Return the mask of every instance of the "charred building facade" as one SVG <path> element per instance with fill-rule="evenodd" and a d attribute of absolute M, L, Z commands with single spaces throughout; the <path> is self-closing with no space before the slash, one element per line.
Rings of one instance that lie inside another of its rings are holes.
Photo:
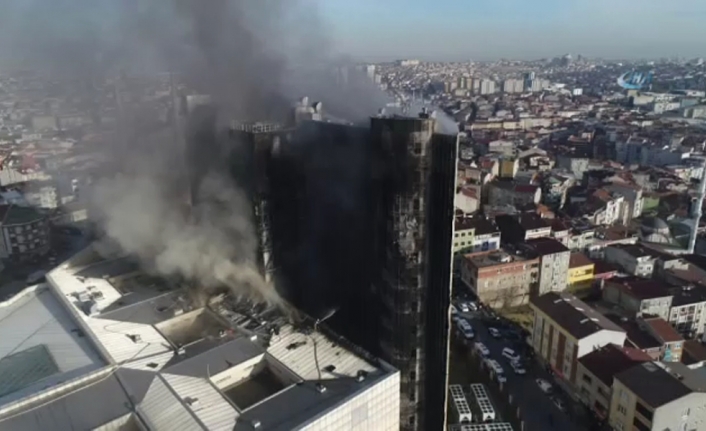
<path fill-rule="evenodd" d="M 382 356 L 401 371 L 401 428 L 408 430 L 445 429 L 449 341 L 449 308 L 451 296 L 451 279 L 454 196 L 458 142 L 457 136 L 434 134 L 436 121 L 423 112 L 419 118 L 372 118 L 372 140 L 381 162 L 376 178 L 378 211 L 376 249 L 377 260 L 382 263 L 379 276 L 374 283 L 381 302 L 381 329 L 379 337 Z"/>
<path fill-rule="evenodd" d="M 257 259 L 261 272 L 267 281 L 271 280 L 276 273 L 273 249 L 272 232 L 272 214 L 269 206 L 272 199 L 273 158 L 282 146 L 287 146 L 292 139 L 292 129 L 275 123 L 250 122 L 240 123 L 231 123 L 228 127 L 218 128 L 217 123 L 217 112 L 214 106 L 209 104 L 202 104 L 194 109 L 189 118 L 187 141 L 187 165 L 190 181 L 190 201 L 193 206 L 198 204 L 203 182 L 211 172 L 225 173 L 246 195 L 247 201 L 251 203 L 252 218 L 258 241 Z"/>
<path fill-rule="evenodd" d="M 419 118 L 397 117 L 372 117 L 370 128 L 307 120 L 291 130 L 273 127 L 259 128 L 241 124 L 231 128 L 227 138 L 242 145 L 217 145 L 210 151 L 203 141 L 209 134 L 200 137 L 196 152 L 208 152 L 210 156 L 194 154 L 189 158 L 198 164 L 210 159 L 220 163 L 227 160 L 236 181 L 252 194 L 253 213 L 258 229 L 264 273 L 276 278 L 277 289 L 296 307 L 315 317 L 336 309 L 335 313 L 326 323 L 333 330 L 364 349 L 392 364 L 401 371 L 401 423 L 404 430 L 442 430 L 445 424 L 448 363 L 454 197 L 458 143 L 457 136 L 435 134 L 436 121 L 424 112 Z"/>

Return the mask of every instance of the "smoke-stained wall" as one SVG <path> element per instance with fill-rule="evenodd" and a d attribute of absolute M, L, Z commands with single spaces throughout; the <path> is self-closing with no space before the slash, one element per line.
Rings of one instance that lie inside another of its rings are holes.
<path fill-rule="evenodd" d="M 322 122 L 305 122 L 296 130 L 293 140 L 273 163 L 271 183 L 272 201 L 270 205 L 275 259 L 283 277 L 284 294 L 296 305 L 317 317 L 332 308 L 338 308 L 337 312 L 328 323 L 338 332 L 360 345 L 370 349 L 370 339 L 375 337 L 376 305 L 369 289 L 375 268 L 373 256 L 373 217 L 371 195 L 372 182 L 369 172 L 372 155 L 368 129 Z"/>

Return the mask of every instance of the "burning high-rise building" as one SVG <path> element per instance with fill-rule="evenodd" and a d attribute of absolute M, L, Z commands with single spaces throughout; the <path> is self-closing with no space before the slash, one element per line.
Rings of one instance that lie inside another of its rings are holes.
<path fill-rule="evenodd" d="M 408 430 L 443 429 L 445 421 L 449 342 L 449 309 L 451 294 L 451 279 L 454 196 L 458 142 L 458 136 L 435 134 L 436 121 L 423 111 L 419 118 L 372 118 L 372 139 L 376 150 L 381 157 L 382 172 L 378 172 L 379 227 L 376 252 L 378 261 L 383 263 L 375 283 L 382 306 L 380 340 L 381 356 L 401 370 L 401 428 Z"/>
<path fill-rule="evenodd" d="M 290 130 L 259 123 L 232 127 L 225 141 L 214 146 L 207 143 L 221 141 L 216 132 L 203 134 L 190 144 L 192 151 L 210 153 L 190 156 L 191 163 L 222 163 L 227 160 L 232 177 L 250 194 L 263 260 L 263 275 L 276 280 L 278 289 L 293 305 L 316 317 L 332 309 L 337 310 L 327 323 L 338 333 L 397 367 L 401 373 L 401 423 L 405 430 L 443 429 L 445 419 L 449 332 L 449 311 L 451 285 L 453 202 L 456 174 L 457 136 L 436 134 L 436 120 L 424 112 L 417 118 L 379 116 L 372 119 L 369 128 L 315 121 L 305 121 Z"/>

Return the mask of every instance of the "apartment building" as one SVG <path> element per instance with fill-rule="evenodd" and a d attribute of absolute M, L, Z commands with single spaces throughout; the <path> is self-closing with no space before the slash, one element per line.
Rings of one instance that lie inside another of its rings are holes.
<path fill-rule="evenodd" d="M 609 191 L 622 195 L 624 198 L 625 211 L 626 217 L 625 216 L 626 222 L 630 221 L 641 216 L 642 214 L 644 203 L 643 190 L 640 186 L 628 183 L 615 182 L 615 183 L 605 186 L 604 188 Z"/>
<path fill-rule="evenodd" d="M 517 207 L 529 204 L 536 204 L 540 202 L 541 196 L 541 187 L 534 185 L 517 184 L 513 181 L 494 181 L 488 184 L 488 205 L 493 206 L 513 205 Z"/>
<path fill-rule="evenodd" d="M 542 218 L 540 215 L 533 213 L 521 213 L 517 216 L 509 215 L 500 215 L 496 217 L 496 223 L 502 234 L 503 241 L 507 243 L 518 243 L 533 239 L 545 237 L 550 237 L 552 230 L 552 220 Z"/>
<path fill-rule="evenodd" d="M 627 273 L 638 276 L 648 278 L 653 275 L 657 258 L 655 252 L 644 247 L 637 245 L 616 244 L 606 247 L 604 251 L 605 260 L 618 266 Z"/>
<path fill-rule="evenodd" d="M 684 342 L 684 338 L 666 321 L 659 317 L 649 317 L 651 318 L 637 319 L 637 324 L 645 331 L 650 334 L 653 338 L 657 340 L 660 345 L 660 354 L 659 359 L 664 362 L 679 362 L 681 361 Z"/>
<path fill-rule="evenodd" d="M 706 288 L 699 286 L 686 286 L 672 291 L 674 294 L 668 320 L 671 325 L 680 333 L 685 335 L 689 338 L 696 335 L 704 334 L 706 327 Z"/>
<path fill-rule="evenodd" d="M 568 273 L 570 261 L 570 253 L 569 249 L 559 242 L 550 238 L 539 238 L 526 241 L 521 248 L 534 252 L 540 258 L 540 268 L 538 290 L 539 296 L 548 292 L 557 292 L 564 291 L 568 284 Z"/>
<path fill-rule="evenodd" d="M 501 237 L 501 231 L 493 221 L 482 217 L 476 217 L 467 220 L 467 224 L 465 226 L 473 227 L 474 231 L 472 252 L 475 253 L 496 250 L 500 247 Z"/>
<path fill-rule="evenodd" d="M 461 256 L 464 253 L 472 252 L 474 247 L 475 225 L 470 218 L 459 217 L 455 219 L 454 228 L 453 251 L 455 257 Z"/>
<path fill-rule="evenodd" d="M 617 325 L 573 295 L 565 292 L 560 293 L 553 292 L 530 299 L 530 306 L 534 314 L 534 319 L 532 337 L 532 344 L 536 355 L 549 365 L 557 375 L 573 385 L 576 381 L 578 359 L 597 349 L 609 344 L 623 345 L 626 338 L 626 332 Z"/>
<path fill-rule="evenodd" d="M 577 377 L 577 386 L 579 399 L 601 419 L 606 419 L 609 413 L 612 395 L 613 380 L 615 375 L 640 363 L 653 360 L 650 356 L 636 348 L 608 344 L 601 348 L 589 353 L 578 360 Z"/>
<path fill-rule="evenodd" d="M 669 319 L 673 296 L 666 287 L 664 283 L 655 280 L 632 277 L 627 278 L 616 278 L 606 282 L 603 289 L 603 299 L 607 302 L 618 305 L 625 311 L 635 317 L 639 317 L 644 315 L 659 316 L 665 320 Z"/>
<path fill-rule="evenodd" d="M 589 289 L 594 281 L 594 270 L 595 264 L 584 254 L 580 252 L 575 252 L 570 254 L 568 278 L 568 283 L 569 287 L 572 291 Z"/>
<path fill-rule="evenodd" d="M 605 283 L 603 290 L 603 300 L 618 305 L 625 311 L 636 317 L 647 316 L 658 316 L 668 322 L 680 333 L 690 338 L 702 334 L 706 331 L 706 288 L 699 286 L 685 286 L 677 287 L 671 286 L 664 282 L 648 279 L 634 278 L 620 279 L 616 278 Z"/>
<path fill-rule="evenodd" d="M 482 303 L 494 308 L 500 308 L 517 306 L 525 304 L 529 301 L 530 293 L 534 292 L 538 281 L 539 265 L 539 259 L 532 255 L 516 254 L 501 249 L 485 253 L 465 255 L 461 271 L 461 280 L 470 287 Z"/>
<path fill-rule="evenodd" d="M 665 364 L 658 362 L 645 362 L 615 375 L 610 407 L 609 424 L 616 431 L 629 431 L 702 430 L 706 421 L 706 379 L 702 373 L 692 370 L 680 363 Z"/>

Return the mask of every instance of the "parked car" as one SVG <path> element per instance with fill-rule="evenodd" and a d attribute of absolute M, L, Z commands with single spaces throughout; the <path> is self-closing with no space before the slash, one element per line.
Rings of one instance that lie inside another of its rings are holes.
<path fill-rule="evenodd" d="M 485 360 L 488 366 L 493 372 L 496 378 L 499 383 L 505 383 L 507 380 L 504 373 L 504 370 L 500 364 L 497 360 L 489 358 Z"/>
<path fill-rule="evenodd" d="M 464 302 L 459 302 L 459 307 L 462 312 L 467 313 L 471 310 L 469 308 L 468 305 Z"/>
<path fill-rule="evenodd" d="M 524 375 L 526 374 L 526 370 L 524 368 L 521 363 L 517 362 L 511 362 L 510 364 L 515 374 L 520 375 Z"/>
<path fill-rule="evenodd" d="M 550 394 L 552 392 L 553 388 L 551 384 L 547 381 L 543 379 L 539 378 L 535 380 L 540 389 L 546 394 Z"/>
<path fill-rule="evenodd" d="M 519 362 L 521 359 L 520 355 L 510 348 L 507 347 L 502 350 L 502 356 L 509 360 L 511 362 Z"/>
<path fill-rule="evenodd" d="M 490 355 L 490 351 L 489 350 L 484 344 L 480 342 L 476 342 L 474 346 L 475 350 L 483 356 L 486 357 Z"/>
<path fill-rule="evenodd" d="M 489 327 L 488 330 L 489 334 L 494 338 L 501 338 L 501 334 L 499 330 L 493 327 Z"/>

